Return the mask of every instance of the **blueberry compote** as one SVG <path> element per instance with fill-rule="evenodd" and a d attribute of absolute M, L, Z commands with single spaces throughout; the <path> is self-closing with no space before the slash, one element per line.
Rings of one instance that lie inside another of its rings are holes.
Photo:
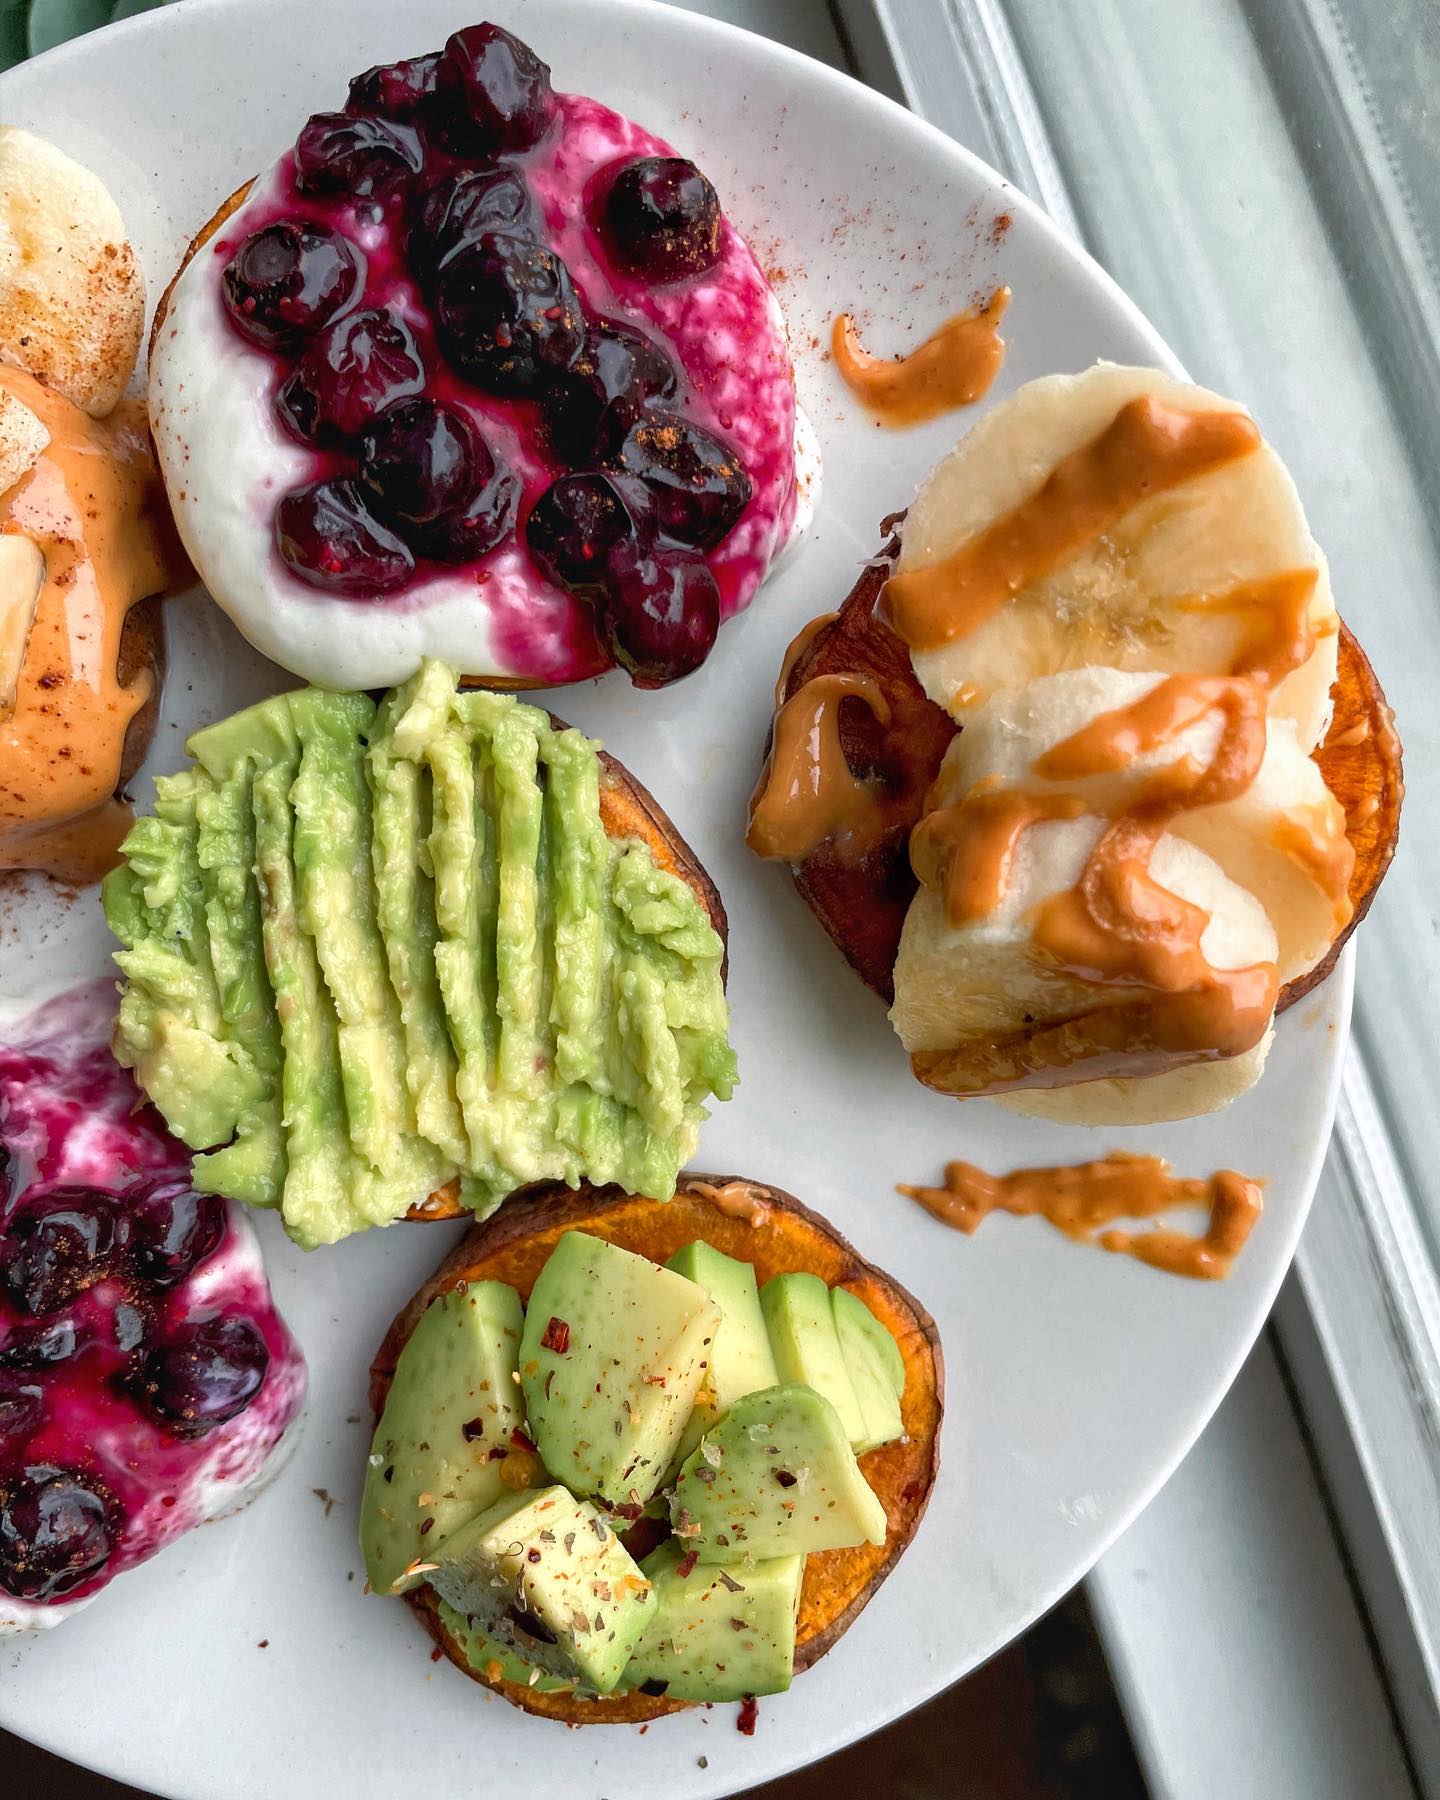
<path fill-rule="evenodd" d="M 466 670 L 554 682 L 620 663 L 639 685 L 658 686 L 692 672 L 710 652 L 721 619 L 746 604 L 787 535 L 795 513 L 794 388 L 779 311 L 752 254 L 724 218 L 712 183 L 658 139 L 592 100 L 553 92 L 548 66 L 503 28 L 482 23 L 455 33 L 441 51 L 369 70 L 352 81 L 344 112 L 320 114 L 216 241 L 223 305 L 239 336 L 274 360 L 271 402 L 285 432 L 314 450 L 304 481 L 266 501 L 280 561 L 312 589 L 351 601 L 399 608 L 454 594 L 443 573 L 471 565 L 478 651 Z"/>
<path fill-rule="evenodd" d="M 253 1236 L 223 1201 L 192 1189 L 187 1156 L 108 1053 L 114 991 L 102 983 L 48 1004 L 0 1043 L 0 1629 L 48 1624 L 183 1531 L 224 1509 L 258 1476 L 304 1397 L 304 1367 L 297 1347 L 273 1306 Z"/>

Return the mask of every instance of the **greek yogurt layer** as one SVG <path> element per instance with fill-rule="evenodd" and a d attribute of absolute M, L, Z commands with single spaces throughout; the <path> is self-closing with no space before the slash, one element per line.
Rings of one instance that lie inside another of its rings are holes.
<path fill-rule="evenodd" d="M 305 1366 L 298 1347 L 273 1306 L 257 1241 L 246 1220 L 221 1201 L 189 1190 L 189 1155 L 168 1134 L 108 1052 L 115 992 L 101 982 L 46 1003 L 0 1043 L 0 1485 L 0 1632 L 51 1627 L 88 1602 L 115 1576 L 147 1559 L 184 1532 L 239 1506 L 277 1466 L 306 1392 Z"/>
<path fill-rule="evenodd" d="M 405 680 L 426 656 L 440 658 L 476 678 L 546 686 L 599 674 L 615 659 L 592 600 L 547 577 L 527 546 L 527 518 L 541 496 L 566 470 L 535 401 L 487 392 L 453 372 L 437 339 L 435 302 L 407 261 L 405 220 L 413 216 L 413 198 L 386 206 L 307 191 L 294 153 L 286 153 L 186 267 L 171 294 L 151 363 L 151 417 L 159 458 L 183 542 L 212 595 L 259 650 L 304 679 L 339 688 L 385 687 Z M 276 408 L 292 360 L 245 341 L 226 310 L 224 272 L 252 234 L 281 220 L 321 221 L 339 231 L 364 257 L 363 286 L 343 308 L 387 308 L 408 326 L 424 364 L 424 394 L 468 416 L 496 461 L 519 484 L 514 526 L 479 559 L 448 567 L 421 554 L 406 580 L 371 598 L 337 594 L 298 576 L 277 551 L 277 507 L 284 496 L 352 465 L 329 449 L 299 440 Z M 679 378 L 678 392 L 661 403 L 734 451 L 750 488 L 743 509 L 720 541 L 696 550 L 713 577 L 721 620 L 747 606 L 776 558 L 803 530 L 813 510 L 819 470 L 814 436 L 799 419 L 784 320 L 750 247 L 722 216 L 713 266 L 680 280 L 651 280 L 622 267 L 596 229 L 596 190 L 618 163 L 674 154 L 660 138 L 583 95 L 554 95 L 555 115 L 538 144 L 502 161 L 520 171 L 543 224 L 543 241 L 564 263 L 587 318 L 638 330 L 669 354 Z"/>

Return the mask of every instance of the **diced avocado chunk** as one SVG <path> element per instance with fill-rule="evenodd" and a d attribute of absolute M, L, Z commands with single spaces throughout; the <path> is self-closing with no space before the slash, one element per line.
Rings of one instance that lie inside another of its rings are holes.
<path fill-rule="evenodd" d="M 474 1670 L 490 1681 L 503 1679 L 522 1685 L 537 1693 L 573 1692 L 577 1684 L 575 1678 L 548 1674 L 526 1661 L 511 1647 L 490 1636 L 446 1602 L 437 1598 L 437 1611 L 441 1624 Z"/>
<path fill-rule="evenodd" d="M 361 1512 L 360 1537 L 368 1582 L 379 1595 L 402 1592 L 419 1578 L 404 1575 L 415 1561 L 430 1559 L 455 1529 L 502 1498 L 508 1491 L 501 1472 L 513 1432 L 524 1423 L 515 1379 L 524 1314 L 516 1290 L 501 1282 L 481 1281 L 454 1288 L 429 1304 L 401 1352 L 369 1455 Z"/>
<path fill-rule="evenodd" d="M 640 1568 L 654 1586 L 656 1609 L 623 1675 L 626 1689 L 661 1682 L 668 1698 L 720 1702 L 786 1691 L 792 1682 L 797 1619 L 805 1559 L 799 1553 L 745 1564 L 733 1574 L 704 1563 L 689 1566 L 683 1546 L 673 1538 L 646 1557 Z"/>
<path fill-rule="evenodd" d="M 841 1350 L 828 1287 L 817 1275 L 801 1271 L 776 1275 L 761 1289 L 760 1300 L 780 1381 L 807 1385 L 827 1399 L 838 1413 L 853 1446 L 864 1440 L 867 1430 Z"/>
<path fill-rule="evenodd" d="M 864 1423 L 864 1440 L 853 1443 L 858 1455 L 902 1437 L 904 1431 L 900 1403 L 904 1382 L 904 1365 L 892 1336 L 857 1295 L 837 1286 L 830 1294 L 838 1339 Z"/>
<path fill-rule="evenodd" d="M 655 1608 L 651 1585 L 592 1502 L 575 1499 L 563 1486 L 557 1485 L 508 1497 L 456 1531 L 442 1547 L 427 1580 L 444 1601 L 490 1636 L 538 1668 L 576 1679 L 599 1694 L 615 1688 Z"/>
<path fill-rule="evenodd" d="M 750 1392 L 776 1385 L 779 1379 L 760 1304 L 756 1277 L 752 1264 L 729 1257 L 704 1241 L 695 1241 L 675 1253 L 664 1266 L 701 1286 L 721 1310 L 721 1319 L 709 1357 L 709 1367 L 677 1455 L 673 1469 L 691 1452 L 707 1428 L 737 1399 Z"/>
<path fill-rule="evenodd" d="M 670 1506 L 676 1536 L 683 1546 L 697 1551 L 701 1563 L 729 1563 L 886 1542 L 886 1511 L 864 1478 L 837 1412 L 827 1400 L 806 1385 L 786 1384 L 748 1395 L 735 1403 L 684 1463 Z"/>
<path fill-rule="evenodd" d="M 578 1230 L 565 1231 L 534 1283 L 527 1310 L 520 1366 L 531 1430 L 544 1465 L 575 1494 L 597 1494 L 616 1504 L 645 1503 L 657 1489 L 684 1431 L 706 1370 L 721 1313 L 701 1287 L 640 1256 Z"/>

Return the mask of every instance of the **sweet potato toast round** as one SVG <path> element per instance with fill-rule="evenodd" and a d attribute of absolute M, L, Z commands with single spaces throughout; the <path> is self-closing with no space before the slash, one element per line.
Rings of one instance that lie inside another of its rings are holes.
<path fill-rule="evenodd" d="M 887 1512 L 886 1544 L 813 1554 L 807 1558 L 797 1632 L 795 1671 L 808 1669 L 844 1634 L 897 1562 L 923 1518 L 938 1467 L 944 1366 L 934 1319 L 900 1285 L 861 1257 L 828 1223 L 784 1191 L 739 1177 L 686 1172 L 668 1204 L 631 1196 L 615 1188 L 571 1190 L 555 1183 L 524 1191 L 470 1231 L 394 1320 L 371 1366 L 370 1401 L 378 1422 L 399 1355 L 424 1310 L 435 1297 L 471 1280 L 498 1280 L 514 1286 L 524 1300 L 561 1234 L 575 1227 L 662 1263 L 687 1243 L 701 1238 L 725 1253 L 753 1264 L 760 1283 L 786 1270 L 806 1270 L 854 1292 L 893 1333 L 907 1370 L 902 1406 L 905 1438 L 866 1454 L 860 1464 Z M 643 1722 L 692 1704 L 634 1692 L 611 1699 L 580 1699 L 569 1693 L 545 1693 L 476 1672 L 442 1624 L 433 1593 L 423 1586 L 404 1597 L 448 1657 L 467 1674 L 526 1710 L 572 1724 Z M 750 1216 L 723 1209 L 714 1194 L 740 1188 Z"/>
<path fill-rule="evenodd" d="M 645 843 L 658 867 L 687 881 L 705 907 L 713 927 L 727 948 L 721 967 L 722 984 L 728 976 L 728 919 L 718 890 L 694 852 L 647 789 L 616 759 L 601 749 L 600 816 L 608 836 L 615 840 L 637 840 Z M 460 1183 L 454 1180 L 411 1208 L 406 1218 L 413 1222 L 445 1221 L 467 1216 L 459 1198 Z M 556 728 L 563 728 L 562 721 L 555 719 Z"/>
<path fill-rule="evenodd" d="M 899 547 L 899 514 L 883 522 L 884 549 L 863 571 L 833 622 L 815 635 L 789 671 L 783 697 L 788 699 L 814 676 L 845 671 L 873 677 L 891 707 L 892 724 L 882 728 L 866 706 L 852 702 L 841 710 L 841 743 L 853 772 L 879 780 L 890 820 L 889 830 L 862 860 L 846 860 L 824 845 L 791 872 L 802 896 L 857 975 L 889 1004 L 893 999 L 893 969 L 905 917 L 918 884 L 909 862 L 908 838 L 923 809 L 924 798 L 957 727 L 947 713 L 925 697 L 902 640 L 875 617 L 875 606 Z M 1345 942 L 1367 910 L 1394 853 L 1403 791 L 1402 757 L 1392 715 L 1371 665 L 1351 632 L 1342 623 L 1332 728 L 1314 758 L 1332 792 L 1345 809 L 1355 862 L 1350 884 L 1351 918 L 1319 965 L 1280 990 L 1277 1012 L 1293 1004 L 1328 975 Z"/>

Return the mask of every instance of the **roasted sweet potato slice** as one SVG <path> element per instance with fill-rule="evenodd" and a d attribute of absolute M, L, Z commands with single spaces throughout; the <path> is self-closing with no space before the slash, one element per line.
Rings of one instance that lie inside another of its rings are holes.
<path fill-rule="evenodd" d="M 924 696 L 902 641 L 875 617 L 875 606 L 899 544 L 897 518 L 882 524 L 882 534 L 892 532 L 878 561 L 866 566 L 833 623 L 814 637 L 788 674 L 786 699 L 816 675 L 847 671 L 869 674 L 892 706 L 892 724 L 882 728 L 864 705 L 847 705 L 840 730 L 847 759 L 856 774 L 877 774 L 894 809 L 895 827 L 860 861 L 848 861 L 824 846 L 792 871 L 800 893 L 852 967 L 888 1004 L 893 1000 L 893 968 L 904 920 L 917 886 L 908 858 L 907 837 L 956 728 L 947 714 Z M 1285 1010 L 1328 975 L 1346 939 L 1367 910 L 1394 853 L 1403 788 L 1401 751 L 1392 716 L 1371 665 L 1351 632 L 1341 625 L 1333 725 L 1328 740 L 1314 755 L 1328 785 L 1346 810 L 1356 858 L 1350 889 L 1354 915 L 1318 967 L 1282 988 L 1276 1010 Z"/>
<path fill-rule="evenodd" d="M 928 699 L 914 674 L 903 640 L 874 618 L 874 608 L 900 544 L 897 535 L 889 537 L 878 559 L 867 564 L 832 624 L 815 636 L 791 669 L 783 697 L 788 699 L 815 675 L 854 671 L 872 675 L 890 707 L 890 724 L 882 726 L 868 707 L 856 699 L 841 704 L 841 742 L 852 770 L 879 783 L 890 825 L 879 841 L 859 860 L 823 845 L 792 872 L 802 896 L 860 978 L 889 1004 L 893 999 L 893 968 L 904 920 L 917 884 L 909 864 L 908 839 L 956 727 L 950 716 Z"/>
<path fill-rule="evenodd" d="M 401 1349 L 430 1300 L 468 1280 L 503 1280 L 526 1297 L 560 1235 L 577 1227 L 660 1262 L 697 1238 L 754 1265 L 759 1282 L 786 1270 L 809 1270 L 831 1285 L 845 1285 L 866 1303 L 897 1339 L 907 1371 L 901 1410 L 906 1436 L 861 1458 L 865 1475 L 885 1506 L 889 1527 L 885 1545 L 814 1554 L 807 1560 L 797 1635 L 796 1672 L 812 1666 L 853 1623 L 910 1541 L 926 1509 L 937 1470 L 943 1402 L 943 1364 L 937 1329 L 927 1312 L 900 1286 L 864 1259 L 825 1221 L 782 1190 L 731 1176 L 686 1173 L 668 1204 L 628 1195 L 615 1188 L 571 1190 L 554 1184 L 528 1190 L 471 1230 L 394 1320 L 371 1366 L 370 1401 L 379 1419 Z M 502 1679 L 491 1682 L 473 1670 L 441 1624 L 431 1591 L 422 1587 L 405 1597 L 442 1649 L 465 1672 L 527 1710 L 570 1723 L 626 1723 L 653 1719 L 688 1703 L 634 1693 L 613 1699 L 583 1700 L 564 1693 L 544 1694 Z M 713 1195 L 742 1188 L 750 1218 L 722 1208 Z"/>
<path fill-rule="evenodd" d="M 1347 626 L 1341 626 L 1337 679 L 1332 692 L 1334 714 L 1327 741 L 1313 754 L 1328 787 L 1346 811 L 1347 835 L 1356 854 L 1349 887 L 1353 915 L 1325 958 L 1309 973 L 1285 985 L 1276 1010 L 1292 1005 L 1327 977 L 1345 943 L 1368 910 L 1393 857 L 1398 837 L 1404 787 L 1402 752 L 1392 713 L 1366 654 Z"/>
<path fill-rule="evenodd" d="M 600 817 L 608 835 L 615 840 L 640 840 L 648 846 L 657 866 L 686 880 L 700 898 L 722 943 L 728 943 L 728 922 L 720 895 L 697 856 L 647 789 L 616 759 L 601 750 Z M 459 1198 L 459 1181 L 453 1181 L 410 1209 L 407 1218 L 415 1223 L 447 1220 L 467 1216 Z M 728 949 L 722 967 L 722 982 L 728 975 Z"/>

